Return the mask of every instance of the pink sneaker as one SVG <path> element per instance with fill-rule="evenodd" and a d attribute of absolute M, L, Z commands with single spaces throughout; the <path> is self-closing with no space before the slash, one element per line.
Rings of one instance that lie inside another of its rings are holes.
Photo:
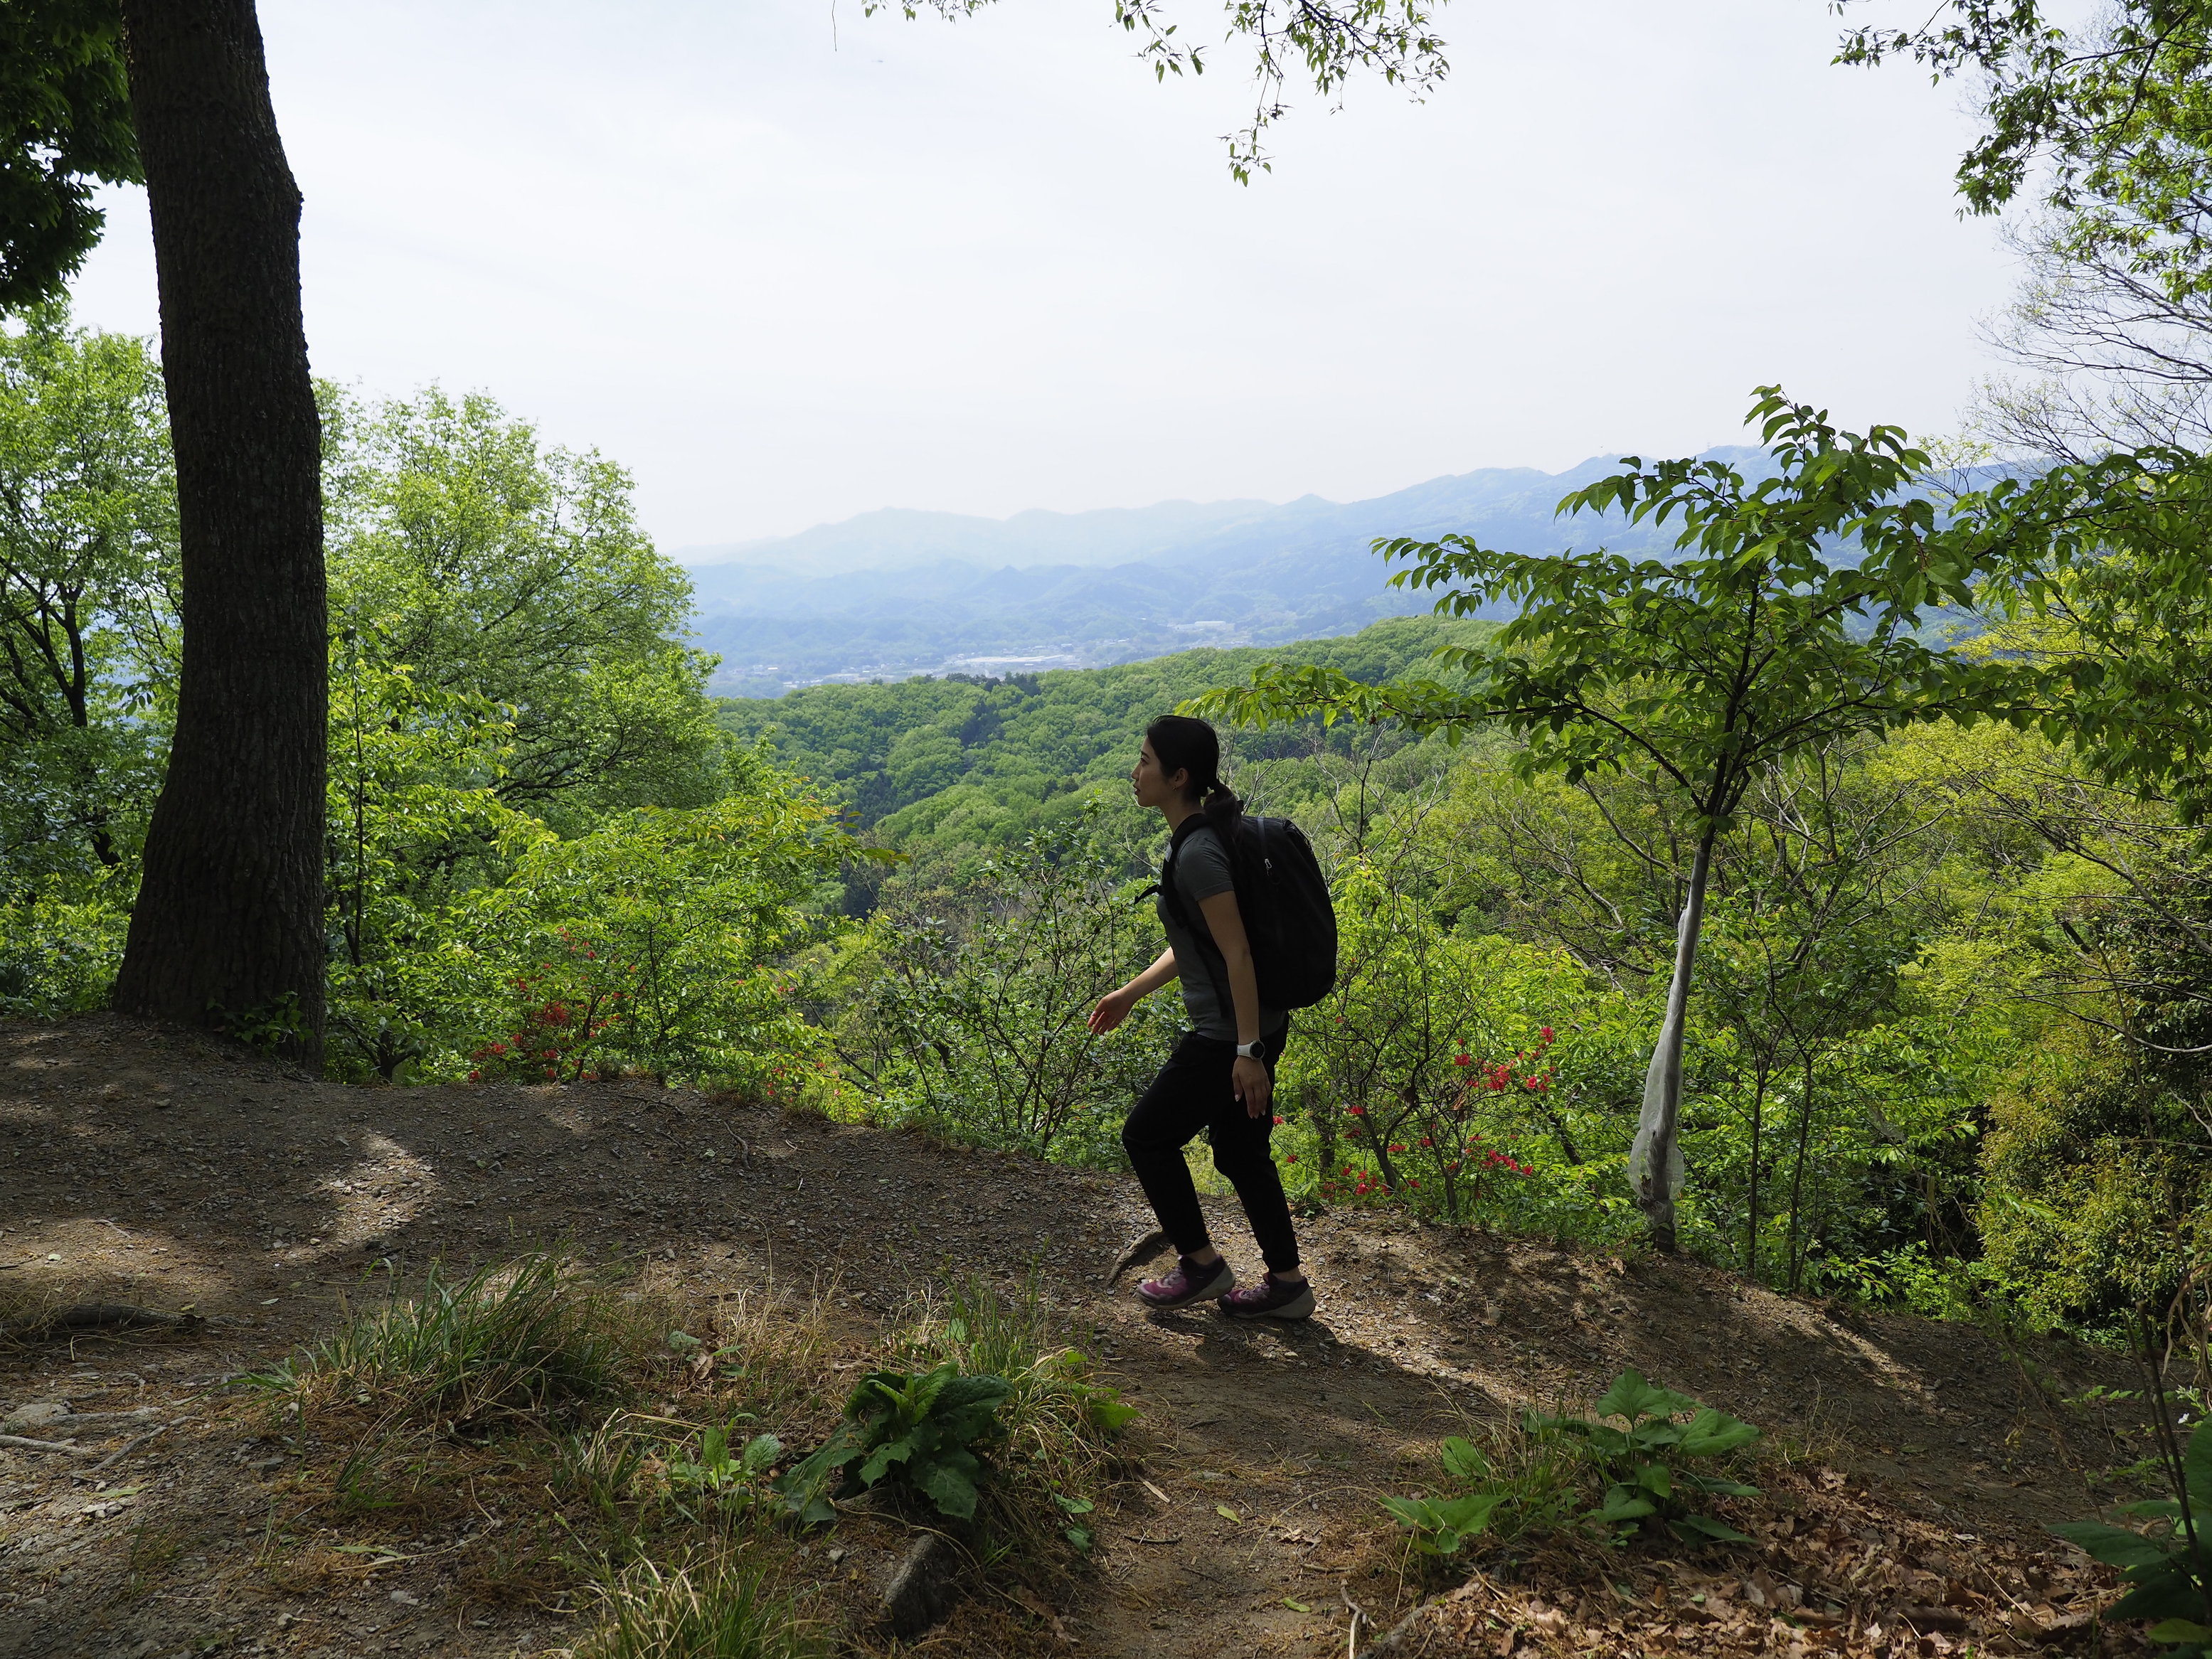
<path fill-rule="evenodd" d="M 1316 1306 L 1310 1280 L 1285 1284 L 1269 1273 L 1259 1285 L 1232 1291 L 1218 1298 L 1218 1305 L 1221 1312 L 1232 1317 L 1297 1320 L 1310 1317 Z"/>
<path fill-rule="evenodd" d="M 1176 1269 L 1161 1278 L 1143 1281 L 1138 1287 L 1139 1297 L 1155 1309 L 1175 1310 L 1204 1299 L 1223 1296 L 1235 1286 L 1235 1274 L 1224 1257 L 1211 1264 L 1197 1264 L 1189 1256 L 1181 1256 Z"/>

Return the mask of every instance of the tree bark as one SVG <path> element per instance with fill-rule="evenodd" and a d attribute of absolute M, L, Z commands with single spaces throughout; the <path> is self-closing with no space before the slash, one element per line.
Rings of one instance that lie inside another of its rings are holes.
<path fill-rule="evenodd" d="M 1655 1249 L 1671 1255 L 1676 1249 L 1676 1202 L 1679 1177 L 1678 1132 L 1687 999 L 1717 832 L 1708 829 L 1698 844 L 1683 913 L 1678 925 L 1678 945 L 1664 1022 L 1647 1077 L 1645 1112 L 1632 1155 L 1632 1176 Z"/>
<path fill-rule="evenodd" d="M 323 1018 L 323 854 L 327 727 L 326 610 L 319 483 L 319 435 L 301 307 L 298 235 L 301 202 L 276 124 L 252 0 L 124 0 L 130 90 L 151 212 L 179 510 L 183 635 L 176 731 L 166 780 L 149 829 L 142 884 L 113 998 L 119 1010 L 214 1026 L 276 1045 L 311 1066 L 319 1066 Z"/>

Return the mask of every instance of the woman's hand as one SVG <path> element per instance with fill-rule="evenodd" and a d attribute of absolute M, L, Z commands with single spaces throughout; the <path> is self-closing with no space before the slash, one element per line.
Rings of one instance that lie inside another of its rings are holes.
<path fill-rule="evenodd" d="M 1249 1117 L 1258 1118 L 1271 1111 L 1272 1080 L 1264 1062 L 1241 1054 L 1236 1058 L 1232 1068 L 1232 1084 L 1236 1097 L 1243 1103 Z"/>
<path fill-rule="evenodd" d="M 1103 1035 L 1116 1028 L 1127 1017 L 1140 995 L 1132 986 L 1124 986 L 1102 997 L 1089 1014 L 1087 1021 L 1088 1029 L 1094 1035 Z"/>

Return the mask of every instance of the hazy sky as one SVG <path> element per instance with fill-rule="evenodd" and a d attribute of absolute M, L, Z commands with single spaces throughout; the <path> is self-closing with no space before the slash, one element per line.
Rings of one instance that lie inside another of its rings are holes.
<path fill-rule="evenodd" d="M 1911 71 L 1830 68 L 1835 21 L 1820 0 L 1583 1 L 1445 7 L 1454 75 L 1426 105 L 1361 81 L 1335 113 L 1306 95 L 1275 135 L 1276 172 L 1243 189 L 1229 179 L 1219 139 L 1250 106 L 1235 45 L 1202 80 L 1156 85 L 1103 0 L 1007 0 L 963 24 L 861 16 L 860 0 L 262 3 L 278 114 L 303 192 L 306 317 L 315 369 L 376 392 L 483 388 L 562 444 L 598 447 L 634 471 L 644 521 L 666 548 L 776 534 L 885 505 L 1003 514 L 1236 496 L 1356 498 L 1483 465 L 1561 466 L 1607 448 L 1675 453 L 1735 441 L 1750 387 L 1773 380 L 1847 418 L 1946 430 L 1985 364 L 1972 325 L 2008 292 L 2012 268 L 1988 222 L 1959 221 L 1948 176 L 1967 131 L 1954 94 Z M 109 238 L 76 288 L 82 319 L 150 332 L 155 307 L 143 198 L 116 191 Z M 1212 0 L 1189 0 L 1185 34 L 1218 30 Z"/>

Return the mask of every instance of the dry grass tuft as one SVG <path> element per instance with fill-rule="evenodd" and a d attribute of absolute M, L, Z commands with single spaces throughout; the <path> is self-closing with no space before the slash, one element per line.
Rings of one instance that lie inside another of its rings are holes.
<path fill-rule="evenodd" d="M 381 1427 L 421 1423 L 482 1431 L 515 1419 L 539 1419 L 550 1411 L 619 1397 L 628 1387 L 627 1369 L 653 1341 L 652 1310 L 627 1301 L 565 1255 L 544 1252 L 480 1268 L 458 1282 L 447 1281 L 434 1265 L 420 1297 L 354 1320 L 344 1329 L 244 1380 L 304 1412 L 320 1409 L 373 1417 Z"/>
<path fill-rule="evenodd" d="M 770 1591 L 761 1576 L 729 1554 L 689 1559 L 665 1570 L 650 1561 L 640 1561 L 607 1586 L 605 1623 L 574 1651 L 574 1659 L 809 1659 L 824 1650 L 815 1633 L 797 1618 L 790 1601 Z"/>

